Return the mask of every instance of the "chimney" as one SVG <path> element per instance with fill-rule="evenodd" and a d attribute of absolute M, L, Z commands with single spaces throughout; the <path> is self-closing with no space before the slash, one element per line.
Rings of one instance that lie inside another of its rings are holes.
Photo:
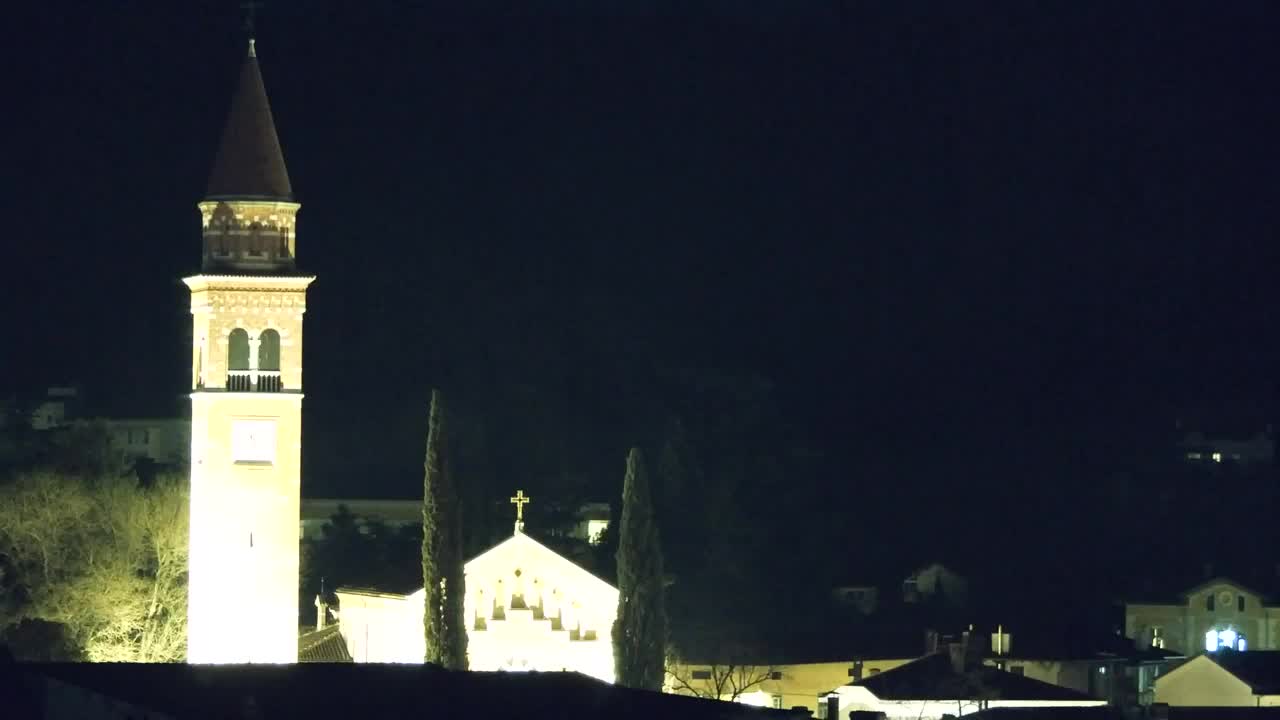
<path fill-rule="evenodd" d="M 925 638 L 925 642 L 924 655 L 928 655 L 933 654 L 939 651 L 939 633 L 935 630 L 929 629 L 924 632 Z M 1280 575 L 1280 565 L 1277 565 L 1278 573 Z"/>
<path fill-rule="evenodd" d="M 317 609 L 316 624 L 316 631 L 323 630 L 325 627 L 327 619 L 328 605 L 321 594 L 317 594 L 314 602 Z"/>
<path fill-rule="evenodd" d="M 1003 626 L 998 626 L 996 632 L 991 634 L 991 652 L 997 656 L 1005 656 L 1011 654 L 1011 634 L 1003 630 Z"/>
<path fill-rule="evenodd" d="M 948 650 L 953 672 L 957 674 L 965 673 L 966 667 L 967 650 L 968 640 L 967 635 L 961 641 L 948 643 Z"/>

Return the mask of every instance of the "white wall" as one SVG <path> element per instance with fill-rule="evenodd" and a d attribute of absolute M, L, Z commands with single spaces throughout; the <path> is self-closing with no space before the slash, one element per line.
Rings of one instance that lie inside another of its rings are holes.
<path fill-rule="evenodd" d="M 1202 654 L 1156 680 L 1154 701 L 1172 706 L 1252 706 L 1258 703 L 1249 686 Z"/>

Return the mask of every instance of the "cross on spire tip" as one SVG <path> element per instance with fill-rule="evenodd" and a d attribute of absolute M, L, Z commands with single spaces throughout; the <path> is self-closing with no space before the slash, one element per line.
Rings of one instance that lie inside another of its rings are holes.
<path fill-rule="evenodd" d="M 523 516 L 523 506 L 531 502 L 531 498 L 525 495 L 522 490 L 517 490 L 516 495 L 510 498 L 510 502 L 516 505 L 517 509 L 517 516 L 514 528 L 515 533 L 519 534 L 523 532 L 524 527 Z"/>

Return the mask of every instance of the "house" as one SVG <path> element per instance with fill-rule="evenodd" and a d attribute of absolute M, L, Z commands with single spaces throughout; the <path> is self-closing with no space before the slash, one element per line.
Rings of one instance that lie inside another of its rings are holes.
<path fill-rule="evenodd" d="M 112 449 L 120 454 L 122 461 L 129 464 L 144 460 L 166 465 L 182 465 L 189 461 L 191 445 L 191 424 L 189 420 L 173 418 L 114 418 L 99 420 L 110 435 Z"/>
<path fill-rule="evenodd" d="M 948 607 L 959 607 L 964 605 L 968 594 L 968 580 L 940 563 L 935 562 L 920 567 L 904 575 L 899 571 L 881 573 L 878 580 L 873 581 L 865 577 L 833 586 L 829 592 L 834 605 L 852 608 L 864 615 L 869 615 L 901 605 L 911 606 L 938 603 Z"/>
<path fill-rule="evenodd" d="M 1077 691 L 1122 707 L 1136 706 L 1149 697 L 1157 677 L 1175 663 L 1186 659 L 1170 651 L 1157 648 L 1140 648 L 1127 638 L 1112 636 L 1097 638 L 1072 637 L 1070 633 L 1060 628 L 1041 628 L 1041 632 L 1016 635 L 999 625 L 991 635 L 990 648 L 983 661 L 988 666 Z"/>
<path fill-rule="evenodd" d="M 873 676 L 911 662 L 915 657 L 832 660 L 824 662 L 791 662 L 775 664 L 766 661 L 738 663 L 678 663 L 668 668 L 665 691 L 672 693 L 725 700 L 763 707 L 786 708 L 804 708 L 813 714 L 824 710 L 823 699 L 832 688 L 867 675 Z"/>
<path fill-rule="evenodd" d="M 939 720 L 945 715 L 965 715 L 990 708 L 1005 707 L 1031 707 L 1048 709 L 1105 706 L 1106 702 L 1080 692 L 975 662 L 975 654 L 961 644 L 955 644 L 945 651 L 932 654 L 901 666 L 838 688 L 829 696 L 827 708 L 819 717 L 844 718 L 852 711 L 883 713 L 888 719 Z"/>
<path fill-rule="evenodd" d="M 1155 702 L 1175 707 L 1184 706 L 1219 707 L 1262 706 L 1273 707 L 1280 706 L 1280 651 L 1253 651 L 1239 652 L 1224 651 L 1199 655 L 1155 680 Z"/>
<path fill-rule="evenodd" d="M 1212 652 L 1222 649 L 1245 650 L 1280 650 L 1280 605 L 1271 603 L 1265 594 L 1227 577 L 1216 577 L 1181 593 L 1176 597 L 1154 602 L 1125 602 L 1125 635 L 1143 646 L 1165 649 L 1189 656 L 1201 650 Z"/>

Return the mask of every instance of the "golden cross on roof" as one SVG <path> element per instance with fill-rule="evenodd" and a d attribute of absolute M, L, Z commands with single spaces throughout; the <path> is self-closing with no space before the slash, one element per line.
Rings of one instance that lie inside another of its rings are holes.
<path fill-rule="evenodd" d="M 523 490 L 518 490 L 515 496 L 510 498 L 510 502 L 516 505 L 517 509 L 517 516 L 515 526 L 516 533 L 523 530 L 523 506 L 531 502 L 531 498 L 524 495 Z"/>

